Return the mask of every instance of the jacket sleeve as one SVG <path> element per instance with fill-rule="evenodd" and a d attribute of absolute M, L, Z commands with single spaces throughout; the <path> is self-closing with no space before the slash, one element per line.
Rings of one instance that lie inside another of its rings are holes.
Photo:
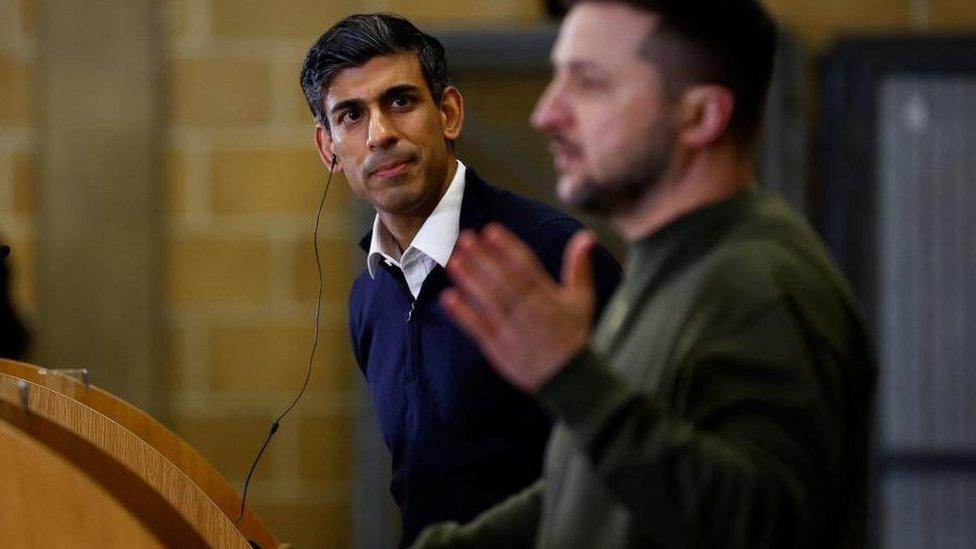
<path fill-rule="evenodd" d="M 670 397 L 650 394 L 630 385 L 591 350 L 584 350 L 540 390 L 539 396 L 552 413 L 569 428 L 581 450 L 590 458 L 595 474 L 625 507 L 629 508 L 642 535 L 664 547 L 714 546 L 751 548 L 796 547 L 796 533 L 810 530 L 825 505 L 824 488 L 838 467 L 841 429 L 832 418 L 823 380 L 831 371 L 817 371 L 804 334 L 788 306 L 775 303 L 747 315 L 735 327 L 697 344 L 681 363 Z"/>
<path fill-rule="evenodd" d="M 543 481 L 539 480 L 524 490 L 482 513 L 471 522 L 463 525 L 452 522 L 434 525 L 424 530 L 411 548 L 415 549 L 435 549 L 448 547 L 462 549 L 530 548 L 534 546 L 539 519 L 541 512 Z"/>

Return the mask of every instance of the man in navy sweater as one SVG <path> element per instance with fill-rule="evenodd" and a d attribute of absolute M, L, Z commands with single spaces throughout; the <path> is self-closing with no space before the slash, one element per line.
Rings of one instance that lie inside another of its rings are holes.
<path fill-rule="evenodd" d="M 537 479 L 551 422 L 539 405 L 499 377 L 474 345 L 441 310 L 438 296 L 451 284 L 444 271 L 460 230 L 480 228 L 492 221 L 504 225 L 528 243 L 552 277 L 559 276 L 564 246 L 582 224 L 557 210 L 487 184 L 455 157 L 454 142 L 460 134 L 464 117 L 462 93 L 450 83 L 444 51 L 440 43 L 399 16 L 376 14 L 349 16 L 322 35 L 308 53 L 301 72 L 302 87 L 316 121 L 315 143 L 325 166 L 344 174 L 352 191 L 373 206 L 377 212 L 372 231 L 360 243 L 368 253 L 366 269 L 354 284 L 349 303 L 349 319 L 355 355 L 371 390 L 385 441 L 393 456 L 392 493 L 401 510 L 404 530 L 402 544 L 409 544 L 426 525 L 445 520 L 466 521 Z M 602 248 L 594 256 L 595 288 L 601 308 L 620 279 L 619 264 Z"/>

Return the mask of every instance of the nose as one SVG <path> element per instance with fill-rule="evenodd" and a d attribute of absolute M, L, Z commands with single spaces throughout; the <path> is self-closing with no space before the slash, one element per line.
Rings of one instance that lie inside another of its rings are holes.
<path fill-rule="evenodd" d="M 560 85 L 554 79 L 546 89 L 539 99 L 530 118 L 531 124 L 538 130 L 545 132 L 550 132 L 565 126 L 569 122 L 570 118 L 569 112 L 562 96 Z"/>
<path fill-rule="evenodd" d="M 398 135 L 392 121 L 381 109 L 377 109 L 376 111 L 370 114 L 369 129 L 367 144 L 371 150 L 388 148 L 397 142 Z"/>

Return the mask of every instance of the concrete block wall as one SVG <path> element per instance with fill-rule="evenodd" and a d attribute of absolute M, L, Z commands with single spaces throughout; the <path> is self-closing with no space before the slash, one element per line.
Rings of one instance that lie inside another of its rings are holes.
<path fill-rule="evenodd" d="M 300 61 L 309 44 L 340 16 L 359 11 L 398 11 L 426 28 L 520 25 L 544 20 L 543 3 L 520 0 L 279 0 L 160 0 L 164 23 L 166 167 L 166 234 L 165 314 L 167 422 L 199 449 L 238 487 L 272 419 L 290 402 L 304 377 L 317 284 L 311 252 L 312 218 L 326 175 L 312 148 L 310 117 L 297 84 Z M 354 246 L 361 229 L 353 200 L 341 177 L 336 177 L 327 203 L 319 240 L 325 266 L 324 306 L 316 369 L 304 401 L 285 422 L 252 482 L 251 503 L 280 537 L 301 547 L 345 547 L 350 541 L 353 385 L 357 373 L 349 352 L 344 296 L 361 259 Z M 37 27 L 42 16 L 38 0 L 0 0 L 0 235 L 14 246 L 14 299 L 30 318 L 34 302 L 34 254 L 39 244 L 33 222 L 40 213 L 34 197 L 40 181 L 36 157 L 39 115 L 36 100 Z M 795 29 L 812 51 L 820 51 L 841 32 L 976 29 L 976 1 L 953 0 L 765 0 L 772 11 Z"/>
<path fill-rule="evenodd" d="M 312 337 L 312 324 L 317 284 L 311 241 L 315 210 L 328 175 L 313 149 L 311 119 L 297 83 L 302 54 L 326 25 L 340 14 L 333 2 L 235 2 L 224 0 L 172 0 L 165 3 L 169 148 L 166 153 L 168 202 L 166 295 L 170 424 L 239 487 L 274 417 L 287 407 L 303 383 Z M 254 476 L 248 500 L 279 537 L 300 547 L 343 547 L 348 545 L 350 520 L 351 382 L 355 367 L 349 351 L 344 299 L 351 281 L 354 233 L 350 194 L 341 177 L 335 177 L 326 203 L 319 239 L 325 274 L 322 323 L 312 380 L 301 403 L 284 422 Z"/>
<path fill-rule="evenodd" d="M 790 25 L 810 51 L 817 52 L 823 50 L 838 36 L 846 34 L 871 34 L 913 31 L 924 32 L 971 32 L 976 30 L 976 3 L 969 0 L 762 0 L 768 8 L 781 22 Z"/>

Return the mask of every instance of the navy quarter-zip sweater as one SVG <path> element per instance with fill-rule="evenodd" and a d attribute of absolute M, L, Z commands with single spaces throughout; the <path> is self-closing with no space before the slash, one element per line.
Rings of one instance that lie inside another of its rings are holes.
<path fill-rule="evenodd" d="M 437 302 L 442 291 L 453 284 L 439 265 L 427 277 L 415 301 L 400 270 L 384 265 L 373 280 L 366 270 L 355 280 L 349 301 L 349 319 L 354 353 L 372 394 L 384 440 L 392 454 L 392 494 L 403 515 L 403 544 L 410 544 L 425 526 L 447 520 L 466 521 L 535 481 L 541 474 L 542 457 L 552 423 L 547 414 L 533 399 L 514 388 L 496 374 L 474 344 L 448 317 Z M 582 224 L 558 210 L 486 184 L 471 168 L 467 170 L 459 223 L 460 230 L 479 229 L 490 222 L 498 222 L 514 232 L 533 249 L 551 275 L 558 279 L 564 246 Z M 606 250 L 598 246 L 593 258 L 599 312 L 620 280 L 620 266 Z M 371 235 L 367 234 L 359 245 L 368 250 Z"/>

